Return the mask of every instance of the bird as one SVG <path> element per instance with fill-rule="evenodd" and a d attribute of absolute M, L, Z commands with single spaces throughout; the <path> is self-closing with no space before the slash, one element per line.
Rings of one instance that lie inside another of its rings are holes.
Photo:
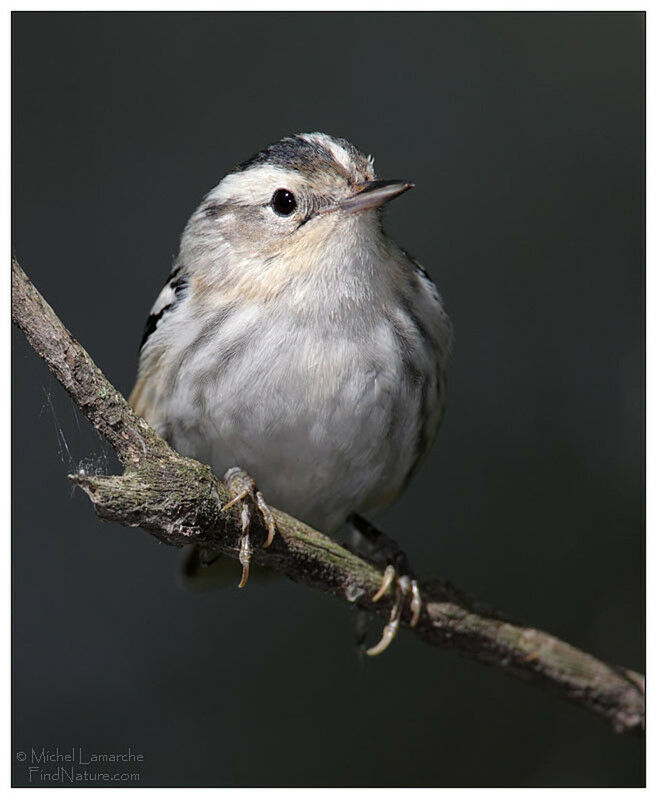
<path fill-rule="evenodd" d="M 242 505 L 241 588 L 246 584 L 253 545 L 248 532 L 254 512 L 260 515 L 268 534 L 263 546 L 270 546 L 276 531 L 270 503 L 330 536 L 344 524 L 388 506 L 405 488 L 433 442 L 446 405 L 446 364 L 452 345 L 452 325 L 435 284 L 418 261 L 386 235 L 382 221 L 382 207 L 415 186 L 406 180 L 379 180 L 372 159 L 345 139 L 316 131 L 288 136 L 271 144 L 227 173 L 206 195 L 186 223 L 171 273 L 150 311 L 140 347 L 138 372 L 130 406 L 180 453 L 210 465 L 225 481 L 235 502 Z M 384 650 L 396 634 L 403 603 L 409 601 L 414 625 L 421 614 L 421 599 L 416 579 L 388 564 L 376 600 L 397 580 L 396 601 L 379 644 L 366 651 L 373 656 Z"/>

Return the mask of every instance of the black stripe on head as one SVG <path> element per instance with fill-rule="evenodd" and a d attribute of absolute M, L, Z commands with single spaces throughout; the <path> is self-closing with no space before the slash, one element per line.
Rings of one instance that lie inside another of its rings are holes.
<path fill-rule="evenodd" d="M 268 146 L 236 167 L 235 171 L 243 171 L 253 166 L 266 165 L 278 166 L 306 173 L 328 168 L 333 169 L 338 168 L 345 169 L 335 159 L 329 150 L 316 141 L 308 140 L 301 136 L 297 135 L 283 139 Z M 351 143 L 344 139 L 336 138 L 332 140 L 347 151 L 356 163 L 364 159 L 362 155 Z"/>

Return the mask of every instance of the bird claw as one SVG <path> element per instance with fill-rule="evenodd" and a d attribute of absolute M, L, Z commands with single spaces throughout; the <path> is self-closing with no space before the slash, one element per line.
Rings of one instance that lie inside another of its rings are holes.
<path fill-rule="evenodd" d="M 405 602 L 410 596 L 410 602 L 409 606 L 411 614 L 410 626 L 415 627 L 419 621 L 422 605 L 421 597 L 417 581 L 406 575 L 398 577 L 394 566 L 389 564 L 385 569 L 380 587 L 372 598 L 372 602 L 378 602 L 388 590 L 396 579 L 396 591 L 395 600 L 387 623 L 384 628 L 380 641 L 374 646 L 366 650 L 366 655 L 375 656 L 385 651 L 397 635 L 404 607 Z"/>
<path fill-rule="evenodd" d="M 275 519 L 261 492 L 257 488 L 254 479 L 238 467 L 232 467 L 224 474 L 224 481 L 234 497 L 222 507 L 222 513 L 241 502 L 241 522 L 242 536 L 240 542 L 239 561 L 242 567 L 242 573 L 239 588 L 244 587 L 248 580 L 251 557 L 253 550 L 249 532 L 252 519 L 252 505 L 254 505 L 260 513 L 267 531 L 267 537 L 263 545 L 264 549 L 270 546 L 275 535 L 276 529 Z"/>
<path fill-rule="evenodd" d="M 395 567 L 390 564 L 385 569 L 381 584 L 378 590 L 372 598 L 372 602 L 376 603 L 383 597 L 392 583 L 396 576 Z"/>
<path fill-rule="evenodd" d="M 242 526 L 243 533 L 240 545 L 239 557 L 239 561 L 242 567 L 242 573 L 238 588 L 243 588 L 246 584 L 248 580 L 251 556 L 253 551 L 250 542 L 250 538 L 248 530 L 244 531 L 244 525 Z"/>

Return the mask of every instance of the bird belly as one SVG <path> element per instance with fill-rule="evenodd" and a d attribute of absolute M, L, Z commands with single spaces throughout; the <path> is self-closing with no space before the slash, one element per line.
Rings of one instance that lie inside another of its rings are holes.
<path fill-rule="evenodd" d="M 260 334 L 253 332 L 239 345 L 224 343 L 220 353 L 203 347 L 180 368 L 188 372 L 175 383 L 180 387 L 170 395 L 166 416 L 168 434 L 176 450 L 210 464 L 219 477 L 231 466 L 238 465 L 254 477 L 267 502 L 328 533 L 340 525 L 351 512 L 368 510 L 393 500 L 413 464 L 421 410 L 421 391 L 406 373 L 391 332 L 383 324 L 371 330 L 369 337 L 356 339 L 331 331 L 331 335 L 310 335 L 307 330 L 283 326 L 275 336 L 271 326 Z"/>

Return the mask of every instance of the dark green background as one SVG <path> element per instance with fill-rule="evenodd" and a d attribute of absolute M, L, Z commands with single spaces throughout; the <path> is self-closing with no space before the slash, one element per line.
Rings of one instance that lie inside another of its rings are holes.
<path fill-rule="evenodd" d="M 202 196 L 227 170 L 269 142 L 292 132 L 320 130 L 345 137 L 376 157 L 380 176 L 412 178 L 418 187 L 388 210 L 388 231 L 426 265 L 444 296 L 455 327 L 448 414 L 430 456 L 404 496 L 379 519 L 404 546 L 421 575 L 439 574 L 514 615 L 615 663 L 644 670 L 644 15 L 640 14 L 18 14 L 13 16 L 13 246 L 27 273 L 116 386 L 127 395 L 134 379 L 138 344 L 149 308 L 168 272 L 184 222 Z M 141 785 L 556 785 L 642 785 L 645 748 L 640 740 L 616 736 L 598 718 L 533 687 L 402 634 L 385 657 L 361 663 L 352 648 L 352 616 L 347 606 L 286 580 L 216 593 L 187 593 L 174 581 L 179 554 L 139 531 L 99 523 L 84 496 L 72 492 L 65 475 L 88 455 L 101 467 L 107 451 L 17 332 L 13 352 L 14 749 L 79 746 L 98 751 L 133 749 L 144 754 Z M 26 784 L 26 769 L 15 761 L 15 784 Z M 58 429 L 69 447 L 59 456 Z"/>

